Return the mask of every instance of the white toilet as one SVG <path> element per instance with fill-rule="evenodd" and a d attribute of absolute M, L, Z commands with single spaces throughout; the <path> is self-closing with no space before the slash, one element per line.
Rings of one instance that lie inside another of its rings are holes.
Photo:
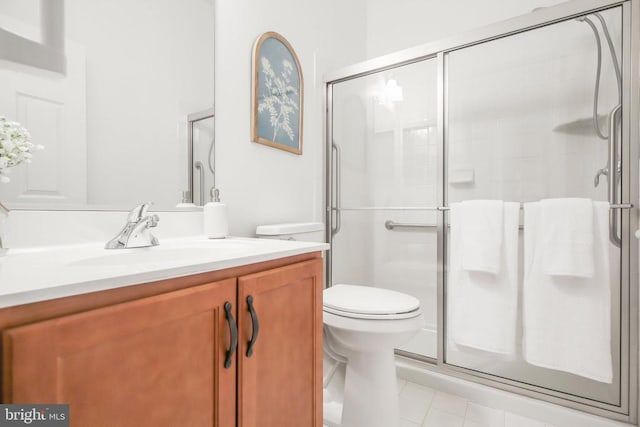
<path fill-rule="evenodd" d="M 394 357 L 394 349 L 410 340 L 424 324 L 418 299 L 403 293 L 368 286 L 341 284 L 323 290 L 323 313 L 325 358 L 331 358 L 335 369 L 336 363 L 346 363 L 342 402 L 325 402 L 325 424 L 330 427 L 397 427 L 400 421 L 398 405 L 397 384 Z M 298 223 L 259 226 L 256 231 L 257 236 L 292 240 L 323 241 L 323 223 Z"/>
<path fill-rule="evenodd" d="M 399 423 L 399 416 L 396 375 L 394 357 L 394 349 L 410 340 L 424 324 L 418 299 L 402 293 L 373 287 L 341 284 L 325 289 L 323 297 L 323 315 L 325 344 L 329 354 L 334 353 L 346 359 L 346 374 L 344 380 L 344 394 L 340 427 L 396 427 Z"/>

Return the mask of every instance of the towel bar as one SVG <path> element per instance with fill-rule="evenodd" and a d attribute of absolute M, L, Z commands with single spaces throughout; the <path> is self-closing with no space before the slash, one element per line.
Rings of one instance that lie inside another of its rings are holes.
<path fill-rule="evenodd" d="M 451 207 L 447 206 L 416 207 L 408 207 L 395 206 L 391 207 L 343 207 L 345 208 L 337 207 L 332 207 L 331 210 L 336 211 L 449 211 Z M 628 203 L 623 203 L 619 204 L 611 204 L 610 207 L 612 209 L 630 209 L 634 208 L 634 204 Z M 523 204 L 521 203 L 520 209 L 523 209 Z"/>
<path fill-rule="evenodd" d="M 437 229 L 437 225 L 420 223 L 401 223 L 390 220 L 386 220 L 384 224 L 386 229 L 390 230 L 394 230 L 396 228 L 414 228 L 433 229 Z M 524 230 L 524 226 L 519 224 L 518 230 Z M 450 228 L 450 224 L 447 224 L 447 227 Z"/>
<path fill-rule="evenodd" d="M 631 203 L 621 203 L 619 204 L 610 204 L 609 208 L 612 209 L 632 209 L 635 205 Z M 450 210 L 450 207 L 446 206 L 439 206 L 441 207 L 437 207 L 434 209 L 441 211 L 445 211 Z M 523 209 L 523 204 L 521 203 L 520 209 Z"/>
<path fill-rule="evenodd" d="M 635 206 L 633 204 L 629 203 L 627 204 L 611 204 L 610 207 L 609 205 L 610 209 L 631 209 Z"/>
<path fill-rule="evenodd" d="M 415 228 L 436 229 L 437 225 L 430 224 L 416 223 L 403 223 L 395 222 L 391 220 L 387 220 L 384 224 L 386 229 L 390 230 L 394 230 L 396 228 Z"/>
<path fill-rule="evenodd" d="M 384 224 L 386 229 L 391 230 L 398 228 L 413 228 L 432 229 L 436 229 L 437 225 L 433 224 L 417 223 L 406 223 L 396 222 L 392 220 L 387 220 Z M 611 209 L 631 209 L 635 206 L 630 203 L 622 203 L 620 204 L 612 204 L 608 207 Z M 450 210 L 450 207 L 446 206 L 440 206 L 433 208 L 434 210 L 445 211 Z M 519 224 L 519 230 L 524 230 L 524 226 Z M 521 205 L 520 209 L 524 208 Z M 447 227 L 451 227 L 448 224 Z"/>

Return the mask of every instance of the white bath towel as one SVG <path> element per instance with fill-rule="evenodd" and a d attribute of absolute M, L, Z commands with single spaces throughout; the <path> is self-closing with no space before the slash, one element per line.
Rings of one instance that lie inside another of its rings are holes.
<path fill-rule="evenodd" d="M 563 199 L 549 199 L 541 200 L 540 205 L 540 238 L 543 257 L 543 271 L 549 275 L 588 277 L 593 277 L 594 272 L 593 205 L 591 199 L 575 198 L 567 198 Z"/>
<path fill-rule="evenodd" d="M 608 231 L 608 218 L 609 210 L 607 202 L 592 202 L 594 263 L 592 278 L 582 277 L 549 275 L 544 272 L 545 255 L 541 239 L 545 235 L 547 224 L 542 223 L 541 202 L 525 203 L 525 241 L 523 299 L 524 354 L 526 362 L 547 368 L 564 371 L 606 383 L 612 383 L 611 326 L 611 285 L 610 257 L 613 246 L 609 244 Z"/>
<path fill-rule="evenodd" d="M 452 210 L 456 211 L 455 216 L 464 237 L 461 241 L 461 246 L 462 267 L 467 270 L 498 274 L 501 266 L 501 252 L 503 240 L 503 200 L 470 200 L 452 204 Z"/>
<path fill-rule="evenodd" d="M 461 224 L 460 211 L 452 206 L 450 222 L 451 241 L 449 271 L 446 289 L 448 313 L 448 337 L 453 344 L 510 356 L 514 354 L 515 347 L 518 273 L 517 269 L 519 210 L 519 203 L 507 202 L 503 204 L 500 227 L 503 243 L 500 247 L 499 256 L 499 274 L 494 274 L 469 270 L 463 267 L 462 252 L 467 237 Z"/>

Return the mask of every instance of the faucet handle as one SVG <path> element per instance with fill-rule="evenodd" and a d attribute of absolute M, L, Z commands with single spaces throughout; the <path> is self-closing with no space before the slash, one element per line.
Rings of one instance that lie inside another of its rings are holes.
<path fill-rule="evenodd" d="M 160 218 L 159 217 L 157 214 L 152 214 L 154 215 L 150 215 L 149 218 L 147 227 L 150 228 L 156 227 L 158 223 Z"/>
<path fill-rule="evenodd" d="M 150 201 L 137 206 L 130 211 L 127 218 L 127 222 L 133 222 L 133 223 L 137 222 L 145 216 L 149 207 L 154 203 Z"/>

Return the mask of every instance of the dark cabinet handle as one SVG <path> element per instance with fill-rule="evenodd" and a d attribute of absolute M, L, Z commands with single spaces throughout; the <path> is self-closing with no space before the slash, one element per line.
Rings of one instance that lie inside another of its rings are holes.
<path fill-rule="evenodd" d="M 253 306 L 253 296 L 249 295 L 247 299 L 248 310 L 250 314 L 252 322 L 252 335 L 250 341 L 249 339 L 246 355 L 247 357 L 251 357 L 253 352 L 253 348 L 257 340 L 258 335 L 259 331 L 259 323 L 257 314 Z"/>
<path fill-rule="evenodd" d="M 226 369 L 230 368 L 232 363 L 232 357 L 235 352 L 237 348 L 238 340 L 238 331 L 237 326 L 232 314 L 232 304 L 229 302 L 225 302 L 224 307 L 226 317 L 229 327 L 231 339 L 230 347 L 226 352 L 224 366 L 225 370 Z"/>

